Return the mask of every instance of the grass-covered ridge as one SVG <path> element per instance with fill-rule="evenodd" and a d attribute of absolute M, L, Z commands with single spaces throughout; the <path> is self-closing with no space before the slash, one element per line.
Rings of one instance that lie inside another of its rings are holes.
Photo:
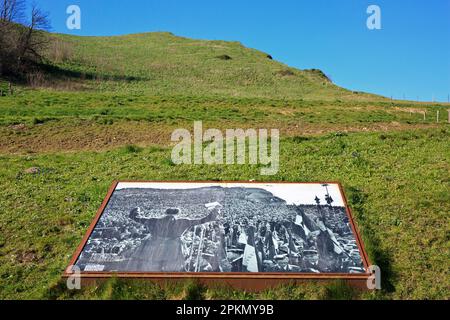
<path fill-rule="evenodd" d="M 352 92 L 333 85 L 321 70 L 297 70 L 274 60 L 266 53 L 245 47 L 237 42 L 195 40 L 176 36 L 170 33 L 155 32 L 112 37 L 78 37 L 62 35 L 54 35 L 59 41 L 49 52 L 49 57 L 58 57 L 56 65 L 65 71 L 67 75 L 75 78 L 90 79 L 88 87 L 101 87 L 108 90 L 126 90 L 156 94 L 211 95 L 243 97 L 256 97 L 288 99 L 299 98 L 332 99 L 337 98 L 368 99 L 378 97 L 362 93 Z"/>

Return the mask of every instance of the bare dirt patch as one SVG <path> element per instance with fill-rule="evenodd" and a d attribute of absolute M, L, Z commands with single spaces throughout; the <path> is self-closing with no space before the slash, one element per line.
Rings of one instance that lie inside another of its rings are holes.
<path fill-rule="evenodd" d="M 38 261 L 38 259 L 36 251 L 32 250 L 28 251 L 20 252 L 16 255 L 16 261 L 20 263 L 29 263 Z"/>
<path fill-rule="evenodd" d="M 26 134 L 15 134 L 13 129 L 6 127 L 0 128 L 0 154 L 18 154 L 41 153 L 86 151 L 104 151 L 131 144 L 141 146 L 147 146 L 154 145 L 167 146 L 171 145 L 171 133 L 177 128 L 184 128 L 193 131 L 193 123 L 179 123 L 171 125 L 164 123 L 154 123 L 146 121 L 121 121 L 108 125 L 86 120 L 67 122 L 62 121 L 52 122 L 28 128 Z M 215 128 L 222 130 L 233 128 L 265 128 L 269 129 L 275 128 L 280 130 L 281 137 L 289 137 L 299 135 L 319 135 L 334 132 L 378 132 L 408 130 L 439 126 L 435 124 L 409 124 L 396 122 L 352 125 L 319 123 L 319 124 L 297 122 L 293 121 L 266 121 L 247 123 L 228 121 L 222 121 L 218 123 L 204 123 L 204 129 Z"/>
<path fill-rule="evenodd" d="M 25 170 L 24 169 L 24 173 L 29 174 L 38 174 L 40 171 L 40 169 L 36 167 L 33 167 L 29 168 Z"/>
<path fill-rule="evenodd" d="M 99 151 L 108 150 L 120 146 L 129 144 L 148 145 L 156 144 L 161 145 L 165 144 L 169 141 L 171 130 L 169 126 L 163 126 L 144 121 L 125 121 L 117 122 L 111 125 L 98 124 L 94 121 L 84 121 L 67 123 L 60 121 L 56 122 L 48 123 L 30 128 L 25 135 L 13 133 L 11 128 L 0 128 L 0 153 L 7 154 L 47 153 L 49 152 L 84 151 L 88 150 Z"/>
<path fill-rule="evenodd" d="M 26 131 L 28 129 L 26 125 L 22 123 L 19 124 L 11 125 L 7 128 L 10 128 L 11 130 L 18 131 Z"/>

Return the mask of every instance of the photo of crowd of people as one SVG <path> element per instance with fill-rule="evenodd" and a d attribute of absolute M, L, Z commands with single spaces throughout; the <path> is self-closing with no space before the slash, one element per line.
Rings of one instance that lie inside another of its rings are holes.
<path fill-rule="evenodd" d="M 317 184 L 313 189 L 311 185 L 293 184 L 283 185 L 284 190 L 278 190 L 276 184 L 267 185 L 241 184 L 232 185 L 219 184 L 197 186 L 188 183 L 170 186 L 153 183 L 149 185 L 129 185 L 115 190 L 96 226 L 91 234 L 76 263 L 84 271 L 127 272 L 254 272 L 337 273 L 361 273 L 365 272 L 356 239 L 337 185 Z"/>

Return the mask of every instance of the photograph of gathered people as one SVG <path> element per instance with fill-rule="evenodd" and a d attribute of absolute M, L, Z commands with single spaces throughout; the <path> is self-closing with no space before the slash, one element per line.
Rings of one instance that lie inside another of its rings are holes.
<path fill-rule="evenodd" d="M 75 264 L 83 271 L 127 272 L 277 272 L 316 273 L 365 273 L 360 253 L 338 185 L 334 184 L 237 184 L 223 183 L 208 184 L 186 183 L 119 183 Z"/>

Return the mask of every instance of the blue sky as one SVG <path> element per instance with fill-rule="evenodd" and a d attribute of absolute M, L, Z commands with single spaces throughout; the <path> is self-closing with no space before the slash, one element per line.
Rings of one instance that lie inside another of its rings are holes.
<path fill-rule="evenodd" d="M 270 0 L 130 0 L 126 1 L 110 0 L 35 0 L 43 9 L 49 12 L 54 32 L 84 35 L 114 35 L 152 31 L 170 31 L 177 35 L 200 39 L 215 39 L 239 41 L 245 45 L 269 53 L 277 60 L 298 68 L 319 68 L 331 77 L 336 84 L 350 89 L 370 92 L 400 99 L 427 101 L 435 100 L 447 102 L 450 91 L 450 0 L 282 0 L 278 1 Z M 71 4 L 79 5 L 82 15 L 82 29 L 75 31 L 66 29 L 66 8 Z M 369 30 L 366 26 L 367 15 L 366 10 L 370 4 L 378 5 L 381 9 L 382 30 Z"/>

